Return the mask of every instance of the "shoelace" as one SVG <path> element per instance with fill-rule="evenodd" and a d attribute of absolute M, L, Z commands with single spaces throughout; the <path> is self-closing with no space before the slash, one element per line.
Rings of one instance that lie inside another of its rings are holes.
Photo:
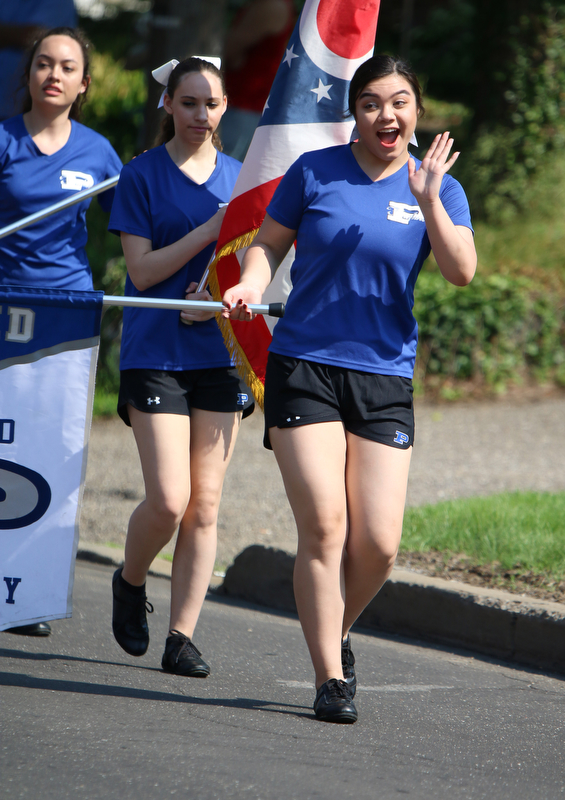
<path fill-rule="evenodd" d="M 184 641 L 176 656 L 176 663 L 178 663 L 183 653 L 185 653 L 189 656 L 196 654 L 200 657 L 201 653 L 189 637 L 177 630 L 174 629 L 169 631 L 169 636 L 177 637 Z"/>
<path fill-rule="evenodd" d="M 326 684 L 328 689 L 327 694 L 327 698 L 328 702 L 333 703 L 343 699 L 350 700 L 350 694 L 346 683 L 337 679 L 330 679 Z"/>
<path fill-rule="evenodd" d="M 150 613 L 154 613 L 154 608 L 152 604 L 148 601 L 146 597 L 140 598 L 140 599 L 140 601 L 137 610 L 139 614 L 139 619 L 141 622 L 145 622 L 145 612 Z"/>

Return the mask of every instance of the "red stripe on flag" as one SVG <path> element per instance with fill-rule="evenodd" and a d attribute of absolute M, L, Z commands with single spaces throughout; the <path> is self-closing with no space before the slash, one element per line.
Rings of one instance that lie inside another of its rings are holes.
<path fill-rule="evenodd" d="M 241 235 L 257 229 L 261 226 L 265 215 L 265 210 L 271 199 L 282 177 L 281 176 L 255 187 L 230 201 L 222 225 L 216 249 L 218 254 L 224 246 Z M 224 288 L 228 288 L 234 284 L 229 284 Z"/>

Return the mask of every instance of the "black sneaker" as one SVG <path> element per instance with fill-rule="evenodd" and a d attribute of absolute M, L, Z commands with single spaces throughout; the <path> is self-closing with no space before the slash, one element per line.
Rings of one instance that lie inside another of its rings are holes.
<path fill-rule="evenodd" d="M 141 656 L 146 653 L 149 643 L 149 632 L 147 623 L 146 612 L 153 613 L 153 605 L 147 601 L 145 592 L 137 594 L 128 591 L 119 581 L 122 571 L 121 567 L 115 571 L 112 581 L 113 599 L 113 606 L 112 625 L 114 636 L 119 645 L 129 654 L 133 656 Z"/>
<path fill-rule="evenodd" d="M 354 667 L 355 663 L 355 657 L 351 649 L 350 635 L 348 635 L 346 639 L 342 642 L 341 649 L 341 655 L 342 669 L 345 683 L 348 685 L 352 699 L 355 695 L 357 682 Z"/>
<path fill-rule="evenodd" d="M 201 657 L 201 653 L 189 637 L 176 630 L 171 630 L 166 640 L 165 650 L 162 659 L 162 669 L 166 672 L 183 676 L 199 678 L 206 678 L 210 673 L 210 667 Z"/>
<path fill-rule="evenodd" d="M 344 681 L 336 679 L 331 679 L 326 682 L 318 689 L 313 707 L 317 718 L 321 721 L 339 723 L 356 723 L 358 716 L 357 711 L 355 706 L 348 686 Z"/>
<path fill-rule="evenodd" d="M 26 625 L 12 627 L 4 630 L 7 632 L 20 635 L 42 637 L 49 636 L 51 633 L 51 626 L 46 622 L 40 622 L 36 623 L 33 623 Z"/>

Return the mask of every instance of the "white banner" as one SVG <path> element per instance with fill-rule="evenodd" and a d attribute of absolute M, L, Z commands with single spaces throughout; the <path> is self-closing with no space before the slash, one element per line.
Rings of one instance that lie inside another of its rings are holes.
<path fill-rule="evenodd" d="M 103 293 L 0 287 L 0 629 L 71 616 L 74 567 L 79 531 L 79 517 L 85 474 L 99 336 Z"/>

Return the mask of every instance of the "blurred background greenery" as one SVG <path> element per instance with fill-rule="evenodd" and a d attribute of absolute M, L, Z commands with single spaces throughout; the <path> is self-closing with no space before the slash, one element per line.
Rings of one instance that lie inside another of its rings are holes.
<path fill-rule="evenodd" d="M 507 392 L 514 387 L 532 386 L 540 388 L 565 386 L 565 273 L 562 256 L 565 232 L 561 205 L 565 173 L 565 0 L 381 0 L 375 51 L 403 55 L 412 63 L 424 85 L 426 112 L 418 127 L 419 156 L 437 132 L 450 129 L 462 154 L 453 171 L 469 195 L 479 255 L 478 275 L 471 286 L 459 290 L 443 281 L 432 259 L 428 260 L 416 288 L 415 312 L 420 328 L 420 345 L 415 378 L 416 392 L 432 397 L 454 398 Z M 169 58 L 187 55 L 163 25 L 157 39 L 152 20 L 180 13 L 190 5 L 193 28 L 180 31 L 188 52 L 194 52 L 196 31 L 208 42 L 207 53 L 220 52 L 222 37 L 239 2 L 216 1 L 211 27 L 211 6 L 202 0 L 80 0 L 81 24 L 95 44 L 92 91 L 85 112 L 85 123 L 109 138 L 124 162 L 147 147 L 148 133 L 157 116 L 148 91 L 147 70 Z M 89 255 L 97 288 L 112 294 L 122 294 L 125 272 L 119 239 L 106 231 L 107 218 L 94 202 L 89 212 Z M 113 409 L 118 379 L 118 360 L 121 317 L 119 309 L 109 309 L 104 313 L 96 410 Z M 155 40 L 166 57 L 155 60 Z"/>

